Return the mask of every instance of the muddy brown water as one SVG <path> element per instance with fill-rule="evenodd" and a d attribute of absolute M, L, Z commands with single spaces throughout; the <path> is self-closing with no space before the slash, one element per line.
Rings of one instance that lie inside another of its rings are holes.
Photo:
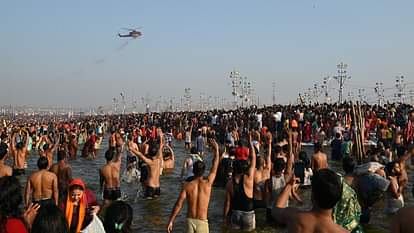
<path fill-rule="evenodd" d="M 138 184 L 131 184 L 121 183 L 121 191 L 126 195 L 126 200 L 132 207 L 134 211 L 133 226 L 132 225 L 133 232 L 146 233 L 166 232 L 166 226 L 169 216 L 177 198 L 181 187 L 180 177 L 181 167 L 184 159 L 187 155 L 183 142 L 175 141 L 173 147 L 176 158 L 176 162 L 174 172 L 161 176 L 161 197 L 155 200 L 145 200 L 140 198 L 135 202 L 136 193 L 139 188 Z M 98 169 L 105 164 L 104 152 L 107 147 L 107 136 L 97 153 L 97 159 L 95 160 L 80 158 L 80 151 L 77 160 L 69 161 L 73 169 L 73 178 L 82 178 L 86 183 L 88 188 L 96 192 L 99 201 L 102 200 L 101 194 L 98 194 L 99 186 L 99 180 Z M 223 188 L 213 188 L 208 215 L 210 232 L 243 232 L 241 231 L 229 231 L 223 224 L 222 217 L 225 192 Z M 392 217 L 384 214 L 384 205 L 381 201 L 373 208 L 371 221 L 369 225 L 365 226 L 365 232 L 370 233 L 378 233 L 389 232 Z M 257 210 L 256 217 L 257 233 L 279 233 L 286 232 L 285 228 L 276 228 L 265 223 L 265 210 Z M 185 204 L 174 224 L 174 232 L 185 232 L 186 205 Z M 36 169 L 37 153 L 33 151 L 28 159 L 28 168 L 25 174 L 29 174 Z M 301 190 L 300 194 L 305 201 L 303 205 L 297 207 L 308 210 L 311 206 L 310 199 L 310 190 Z M 413 199 L 407 191 L 404 196 L 407 201 L 405 205 L 413 205 Z M 340 164 L 330 161 L 330 166 L 340 172 Z M 210 151 L 206 159 L 208 168 L 210 167 L 212 157 Z M 311 151 L 311 147 L 304 147 L 310 156 Z M 122 160 L 122 172 L 125 168 L 125 159 Z M 22 177 L 21 182 L 25 186 L 26 177 Z M 410 182 L 413 174 L 409 172 Z M 293 202 L 291 206 L 296 206 Z M 328 152 L 329 148 L 324 151 Z"/>

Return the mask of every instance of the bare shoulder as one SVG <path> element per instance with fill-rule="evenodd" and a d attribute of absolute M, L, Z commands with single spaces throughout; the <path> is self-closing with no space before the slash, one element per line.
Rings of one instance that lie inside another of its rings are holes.
<path fill-rule="evenodd" d="M 50 177 L 50 178 L 57 179 L 57 175 L 54 173 L 50 171 L 46 171 L 46 175 Z"/>

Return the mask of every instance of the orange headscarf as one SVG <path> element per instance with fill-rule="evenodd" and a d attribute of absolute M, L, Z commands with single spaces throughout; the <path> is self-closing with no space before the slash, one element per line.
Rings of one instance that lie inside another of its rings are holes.
<path fill-rule="evenodd" d="M 78 223 L 76 229 L 76 233 L 80 233 L 85 216 L 87 204 L 86 196 L 85 191 L 86 191 L 84 182 L 80 179 L 73 179 L 69 185 L 69 191 L 72 186 L 76 185 L 81 186 L 84 191 L 80 200 L 79 205 L 79 212 Z M 69 192 L 68 191 L 68 196 L 66 202 L 66 204 L 65 215 L 68 222 L 69 228 L 71 225 L 73 214 L 74 204 L 71 200 Z"/>

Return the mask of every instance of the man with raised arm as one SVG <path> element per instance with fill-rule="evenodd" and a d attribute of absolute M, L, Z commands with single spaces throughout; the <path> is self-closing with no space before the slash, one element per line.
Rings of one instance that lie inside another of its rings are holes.
<path fill-rule="evenodd" d="M 256 167 L 256 154 L 252 140 L 251 132 L 249 134 L 250 150 L 251 160 L 249 166 L 247 160 L 236 160 L 234 163 L 233 179 L 228 181 L 226 188 L 226 195 L 224 207 L 224 220 L 226 224 L 230 217 L 231 229 L 239 229 L 247 231 L 251 231 L 255 229 L 256 225 L 255 220 L 254 204 L 253 200 L 254 178 Z"/>
<path fill-rule="evenodd" d="M 11 146 L 10 151 L 13 157 L 14 161 L 13 172 L 13 176 L 19 176 L 25 174 L 25 166 L 26 158 L 28 154 L 29 133 L 26 130 L 26 134 L 25 141 L 16 142 L 17 132 L 12 133 Z"/>
<path fill-rule="evenodd" d="M 208 233 L 209 229 L 207 217 L 208 217 L 208 209 L 212 188 L 216 175 L 217 169 L 219 164 L 220 156 L 218 145 L 214 139 L 210 139 L 210 143 L 214 152 L 214 157 L 210 173 L 207 177 L 202 177 L 205 169 L 205 163 L 202 161 L 196 161 L 193 166 L 194 177 L 188 179 L 188 182 L 184 183 L 183 186 L 173 210 L 168 223 L 167 229 L 168 233 L 172 232 L 174 220 L 181 209 L 185 200 L 187 199 L 188 208 L 187 219 L 187 232 Z"/>
<path fill-rule="evenodd" d="M 320 169 L 312 176 L 312 196 L 313 208 L 308 211 L 304 211 L 294 208 L 285 208 L 290 195 L 295 185 L 296 178 L 292 175 L 276 202 L 275 206 L 272 210 L 272 217 L 279 224 L 286 225 L 289 233 L 300 233 L 304 232 L 309 233 L 347 233 L 348 231 L 333 221 L 333 209 L 338 201 L 341 199 L 342 191 L 342 185 L 339 177 L 335 172 L 328 169 Z"/>
<path fill-rule="evenodd" d="M 50 169 L 50 168 L 53 164 L 53 156 L 55 152 L 59 146 L 59 141 L 56 137 L 54 141 L 54 144 L 52 144 L 48 138 L 48 140 L 46 144 L 44 144 L 43 149 L 43 151 L 39 150 L 39 155 L 42 156 L 46 157 L 48 160 L 48 168 L 46 169 Z"/>
<path fill-rule="evenodd" d="M 160 129 L 159 133 L 160 143 L 158 150 L 154 144 L 150 146 L 149 152 L 147 157 L 135 148 L 131 147 L 129 149 L 132 153 L 136 155 L 144 162 L 148 165 L 149 169 L 149 176 L 145 182 L 146 186 L 145 195 L 144 193 L 145 198 L 150 199 L 156 198 L 160 196 L 160 173 L 162 165 L 163 155 L 162 157 L 164 144 L 163 135 Z"/>

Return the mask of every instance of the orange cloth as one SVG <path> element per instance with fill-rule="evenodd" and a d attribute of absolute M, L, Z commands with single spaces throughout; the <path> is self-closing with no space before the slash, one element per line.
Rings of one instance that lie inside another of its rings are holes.
<path fill-rule="evenodd" d="M 73 179 L 69 186 L 69 190 L 73 185 L 78 185 L 82 187 L 84 191 L 84 192 L 79 203 L 79 214 L 78 223 L 76 229 L 76 233 L 80 233 L 85 216 L 87 203 L 85 191 L 86 191 L 85 186 L 85 185 L 81 179 Z M 68 222 L 68 226 L 70 227 L 71 226 L 74 204 L 70 199 L 70 195 L 68 195 L 66 202 L 66 206 L 65 215 Z"/>
<path fill-rule="evenodd" d="M 291 127 L 294 128 L 298 128 L 298 122 L 294 119 L 292 119 L 291 123 Z"/>

